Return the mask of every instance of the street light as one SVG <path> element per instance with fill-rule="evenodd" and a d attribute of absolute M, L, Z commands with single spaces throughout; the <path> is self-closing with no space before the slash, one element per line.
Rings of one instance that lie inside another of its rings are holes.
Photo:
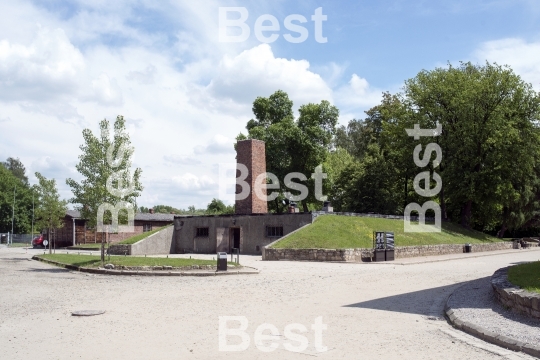
<path fill-rule="evenodd" d="M 12 216 L 12 223 L 11 240 L 11 245 L 12 243 L 14 228 L 14 214 L 15 200 L 16 186 L 14 186 L 14 195 L 13 199 Z"/>

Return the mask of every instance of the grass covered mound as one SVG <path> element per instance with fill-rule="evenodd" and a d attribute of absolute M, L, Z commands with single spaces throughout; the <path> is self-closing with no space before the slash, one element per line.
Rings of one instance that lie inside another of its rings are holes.
<path fill-rule="evenodd" d="M 133 244 L 150 236 L 170 226 L 172 226 L 172 223 L 171 225 L 167 225 L 156 229 L 132 236 L 118 243 L 119 244 Z"/>
<path fill-rule="evenodd" d="M 212 260 L 189 259 L 181 258 L 169 258 L 147 257 L 115 256 L 111 256 L 109 260 L 107 256 L 105 262 L 117 266 L 126 266 L 130 267 L 139 266 L 166 266 L 179 267 L 195 265 L 216 265 L 218 261 Z M 46 260 L 54 261 L 59 263 L 81 267 L 97 267 L 101 266 L 101 261 L 100 256 L 68 254 L 45 254 L 36 256 Z M 234 263 L 229 263 L 229 267 L 235 265 Z"/>
<path fill-rule="evenodd" d="M 332 215 L 324 215 L 317 217 L 314 223 L 301 230 L 274 244 L 272 248 L 295 248 L 299 249 L 314 248 L 330 249 L 351 248 L 372 248 L 373 231 L 387 231 L 394 232 L 396 246 L 431 245 L 436 244 L 494 243 L 501 240 L 480 232 L 467 230 L 458 225 L 450 223 L 443 223 L 441 233 L 404 233 L 404 224 L 402 220 L 376 218 Z"/>
<path fill-rule="evenodd" d="M 512 283 L 528 291 L 540 293 L 540 261 L 530 263 L 522 264 L 515 266 L 509 268 L 508 275 L 508 280 Z"/>

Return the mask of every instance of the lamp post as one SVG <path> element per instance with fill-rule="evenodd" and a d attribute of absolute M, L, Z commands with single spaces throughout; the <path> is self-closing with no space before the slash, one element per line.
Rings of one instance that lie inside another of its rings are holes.
<path fill-rule="evenodd" d="M 11 243 L 12 245 L 12 241 L 14 230 L 14 210 L 15 202 L 16 186 L 14 186 L 13 206 L 12 207 L 12 224 L 11 239 Z"/>
<path fill-rule="evenodd" d="M 33 240 L 34 230 L 34 209 L 35 211 L 34 206 L 34 189 L 32 190 L 33 196 L 33 201 L 32 218 L 32 226 L 31 237 L 31 241 Z"/>

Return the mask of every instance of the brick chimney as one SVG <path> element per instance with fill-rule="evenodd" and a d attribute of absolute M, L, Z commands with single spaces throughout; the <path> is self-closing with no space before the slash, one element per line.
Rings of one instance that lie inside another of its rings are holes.
<path fill-rule="evenodd" d="M 260 140 L 250 139 L 250 140 L 237 141 L 237 164 L 242 164 L 246 166 L 248 170 L 248 175 L 245 180 L 251 187 L 248 197 L 243 200 L 236 200 L 235 205 L 235 214 L 263 214 L 268 212 L 266 197 L 266 189 L 262 190 L 265 197 L 264 199 L 259 199 L 256 194 L 254 188 L 256 178 L 261 174 L 266 172 L 265 142 Z M 241 192 L 241 187 L 237 184 L 236 189 L 237 194 Z M 241 174 L 237 171 L 237 177 Z"/>
<path fill-rule="evenodd" d="M 149 211 L 150 214 L 154 214 L 154 209 L 152 208 L 150 208 Z"/>

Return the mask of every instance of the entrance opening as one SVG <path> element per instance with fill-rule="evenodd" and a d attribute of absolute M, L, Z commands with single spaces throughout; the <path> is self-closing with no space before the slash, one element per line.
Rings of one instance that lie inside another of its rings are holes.
<path fill-rule="evenodd" d="M 231 249 L 234 248 L 240 249 L 240 228 L 230 228 L 230 247 Z"/>

